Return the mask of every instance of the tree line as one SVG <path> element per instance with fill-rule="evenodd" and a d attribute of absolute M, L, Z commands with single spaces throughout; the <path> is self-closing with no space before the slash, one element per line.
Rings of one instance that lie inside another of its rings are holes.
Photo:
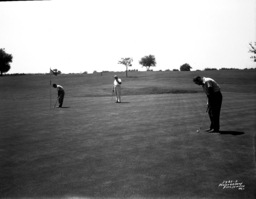
<path fill-rule="evenodd" d="M 7 73 L 10 69 L 11 68 L 10 63 L 12 62 L 13 56 L 10 54 L 6 53 L 4 48 L 0 48 L 0 74 L 2 77 L 3 73 Z M 142 57 L 139 63 L 142 67 L 146 67 L 147 71 L 150 71 L 150 67 L 152 67 L 156 66 L 156 59 L 154 55 L 150 55 Z M 132 66 L 133 58 L 129 57 L 125 57 L 127 58 L 120 58 L 122 59 L 118 61 L 118 64 L 121 64 L 125 66 L 126 68 L 126 76 L 128 76 L 128 67 L 130 67 Z M 254 62 L 256 62 L 256 43 L 255 41 L 254 45 L 251 43 L 249 43 L 249 53 L 250 53 L 254 54 L 249 58 L 253 59 Z M 193 68 L 187 63 L 184 64 L 180 66 L 180 71 L 189 71 Z M 204 70 L 216 70 L 218 69 L 212 68 L 207 68 Z M 222 69 L 219 70 L 228 70 L 224 68 Z M 62 73 L 60 72 L 62 71 L 58 71 L 58 74 Z M 175 71 L 177 71 L 177 69 L 172 70 Z"/>

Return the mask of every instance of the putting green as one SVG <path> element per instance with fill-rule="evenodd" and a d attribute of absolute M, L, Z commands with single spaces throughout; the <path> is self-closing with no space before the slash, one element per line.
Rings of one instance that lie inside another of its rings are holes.
<path fill-rule="evenodd" d="M 249 198 L 253 198 L 255 194 L 255 97 L 256 93 L 230 92 L 224 92 L 221 116 L 221 133 L 205 133 L 203 130 L 209 127 L 209 118 L 205 118 L 201 132 L 195 133 L 201 123 L 206 107 L 206 97 L 202 92 L 192 93 L 149 95 L 127 95 L 122 97 L 123 103 L 117 104 L 111 101 L 111 96 L 91 97 L 71 96 L 67 94 L 64 103 L 64 108 L 49 109 L 49 99 L 36 97 L 9 100 L 6 98 L 1 100 L 0 115 L 1 132 L 0 137 L 1 179 L 0 198 L 7 198 L 134 198 Z"/>

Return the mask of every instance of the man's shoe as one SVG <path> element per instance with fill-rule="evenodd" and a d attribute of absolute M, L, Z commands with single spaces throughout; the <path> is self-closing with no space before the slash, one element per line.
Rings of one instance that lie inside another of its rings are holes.
<path fill-rule="evenodd" d="M 212 133 L 218 133 L 220 131 L 216 129 L 211 129 L 211 130 L 207 132 Z"/>
<path fill-rule="evenodd" d="M 210 129 L 206 129 L 205 132 L 209 132 L 213 130 L 214 129 L 208 128 Z"/>

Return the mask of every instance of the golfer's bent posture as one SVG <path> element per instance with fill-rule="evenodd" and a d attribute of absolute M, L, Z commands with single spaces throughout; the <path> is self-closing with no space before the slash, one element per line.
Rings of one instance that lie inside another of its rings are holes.
<path fill-rule="evenodd" d="M 59 106 L 57 107 L 62 107 L 63 101 L 64 101 L 64 97 L 65 93 L 63 87 L 60 85 L 53 84 L 53 87 L 56 88 L 57 88 L 58 94 L 58 100 Z"/>
<path fill-rule="evenodd" d="M 220 114 L 222 102 L 222 94 L 220 90 L 220 86 L 212 79 L 207 77 L 202 77 L 198 76 L 193 79 L 194 83 L 198 85 L 202 85 L 202 87 L 207 96 L 208 100 L 207 105 L 208 103 L 208 113 L 211 121 L 210 128 L 205 131 L 210 132 L 219 132 L 220 126 Z"/>
<path fill-rule="evenodd" d="M 116 103 L 121 103 L 121 83 L 122 83 L 120 78 L 118 78 L 115 74 L 114 78 L 113 87 L 113 92 L 115 92 L 116 98 Z"/>

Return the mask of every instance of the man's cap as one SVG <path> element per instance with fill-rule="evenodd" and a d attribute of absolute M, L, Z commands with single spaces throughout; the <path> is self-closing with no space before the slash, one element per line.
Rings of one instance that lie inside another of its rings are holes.
<path fill-rule="evenodd" d="M 114 75 L 115 79 L 117 76 L 118 75 Z"/>

